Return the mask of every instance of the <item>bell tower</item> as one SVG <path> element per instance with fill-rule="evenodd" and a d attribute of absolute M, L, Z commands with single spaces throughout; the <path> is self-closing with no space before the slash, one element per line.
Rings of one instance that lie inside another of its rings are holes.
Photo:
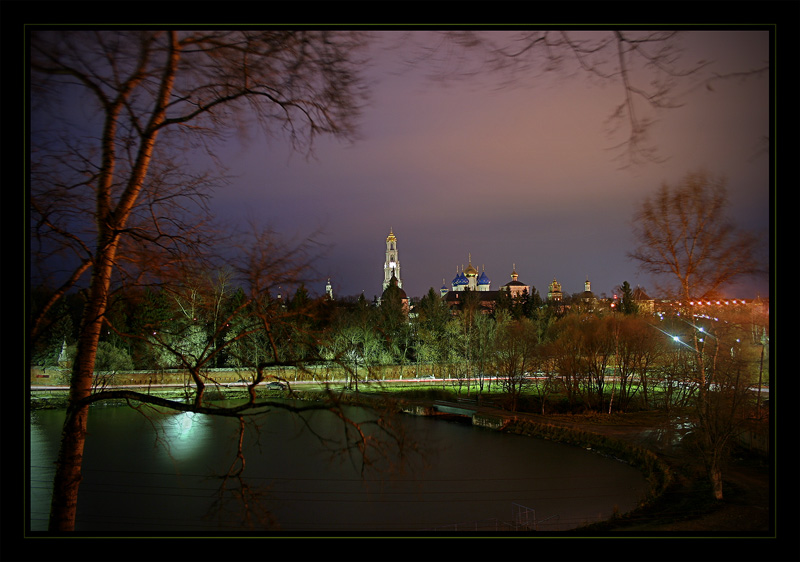
<path fill-rule="evenodd" d="M 400 267 L 397 248 L 397 240 L 390 227 L 390 232 L 386 240 L 386 254 L 384 266 L 384 270 L 383 291 L 390 285 L 392 277 L 395 277 L 399 288 L 402 288 L 402 282 L 400 274 Z"/>

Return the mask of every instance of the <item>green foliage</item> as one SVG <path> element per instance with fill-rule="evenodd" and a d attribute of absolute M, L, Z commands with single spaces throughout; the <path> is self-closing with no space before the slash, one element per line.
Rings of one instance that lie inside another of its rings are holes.
<path fill-rule="evenodd" d="M 99 342 L 95 362 L 95 367 L 96 371 L 124 371 L 133 369 L 133 362 L 129 354 L 125 349 L 117 347 L 108 342 Z"/>
<path fill-rule="evenodd" d="M 82 300 L 79 295 L 71 293 L 60 300 L 58 304 L 50 309 L 41 320 L 41 327 L 35 337 L 30 342 L 31 364 L 47 367 L 58 366 L 62 350 L 65 344 L 68 346 L 74 344 L 76 337 L 76 329 L 79 325 L 82 313 Z M 34 287 L 31 291 L 30 301 L 32 315 L 35 317 L 54 291 L 45 287 Z"/>
<path fill-rule="evenodd" d="M 623 313 L 631 287 L 623 282 L 621 314 L 593 314 L 540 306 L 529 317 L 499 306 L 489 315 L 468 306 L 454 313 L 432 287 L 408 317 L 387 298 L 378 307 L 364 299 L 341 301 L 312 297 L 301 284 L 290 299 L 273 299 L 266 292 L 255 300 L 241 288 L 210 283 L 205 289 L 198 283 L 196 288 L 130 290 L 117 292 L 107 314 L 109 326 L 98 349 L 97 370 L 152 370 L 200 366 L 254 370 L 257 365 L 274 361 L 310 363 L 323 360 L 351 378 L 350 382 L 388 376 L 382 366 L 395 365 L 392 376 L 405 378 L 404 369 L 424 364 L 428 373 L 454 379 L 446 384 L 464 395 L 506 392 L 508 409 L 541 413 L 615 412 L 654 408 L 668 410 L 692 405 L 698 398 L 695 382 L 698 364 L 696 351 L 676 344 L 664 334 L 681 334 L 687 342 L 693 326 L 702 327 L 710 337 L 699 348 L 705 358 L 706 374 L 717 384 L 739 388 L 766 379 L 761 355 L 764 339 L 753 324 L 749 309 L 722 321 L 699 317 L 691 326 L 677 316 L 663 320 L 645 315 Z M 32 360 L 43 366 L 56 366 L 63 344 L 72 345 L 74 309 L 55 310 L 47 329 L 33 348 Z M 736 377 L 729 383 L 721 377 L 728 372 Z M 534 373 L 540 378 L 531 380 L 525 373 Z M 736 341 L 723 347 L 721 341 Z"/>
<path fill-rule="evenodd" d="M 623 314 L 630 315 L 638 313 L 638 306 L 634 300 L 632 290 L 628 281 L 624 281 L 620 288 L 620 305 L 619 309 Z"/>

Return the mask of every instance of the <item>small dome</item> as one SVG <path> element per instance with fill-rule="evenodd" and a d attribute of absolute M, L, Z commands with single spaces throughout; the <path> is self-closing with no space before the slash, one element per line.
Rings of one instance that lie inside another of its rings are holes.
<path fill-rule="evenodd" d="M 480 275 L 478 279 L 478 284 L 481 285 L 486 285 L 490 284 L 490 280 L 484 270 Z"/>

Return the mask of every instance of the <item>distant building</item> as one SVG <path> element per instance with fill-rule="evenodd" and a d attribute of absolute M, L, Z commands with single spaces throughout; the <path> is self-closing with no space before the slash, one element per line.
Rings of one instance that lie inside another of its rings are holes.
<path fill-rule="evenodd" d="M 595 296 L 591 290 L 591 285 L 589 280 L 587 276 L 584 286 L 584 291 L 580 295 L 580 299 L 584 304 L 591 305 L 596 304 L 597 300 Z"/>
<path fill-rule="evenodd" d="M 386 302 L 390 302 L 394 299 L 397 299 L 400 303 L 404 314 L 408 315 L 410 306 L 409 303 L 409 299 L 405 291 L 399 287 L 398 279 L 394 276 L 392 276 L 387 287 L 384 290 L 381 296 L 380 301 L 381 305 Z"/>
<path fill-rule="evenodd" d="M 509 293 L 512 299 L 520 296 L 525 293 L 531 294 L 531 287 L 521 282 L 514 266 L 512 267 L 511 280 L 497 290 L 491 290 L 491 281 L 484 270 L 479 273 L 471 263 L 471 254 L 469 260 L 467 268 L 460 271 L 453 280 L 449 290 L 444 283 L 440 289 L 440 293 L 444 301 L 454 310 L 462 308 L 466 302 L 475 302 L 483 313 L 491 313 L 494 309 L 497 301 L 503 292 Z M 464 293 L 475 293 L 474 297 Z"/>
<path fill-rule="evenodd" d="M 505 290 L 509 292 L 512 298 L 520 296 L 526 292 L 530 295 L 530 287 L 526 285 L 518 280 L 518 275 L 514 264 L 512 267 L 511 280 L 510 282 L 503 286 L 501 290 Z"/>
<path fill-rule="evenodd" d="M 400 274 L 400 266 L 397 247 L 397 239 L 390 227 L 390 232 L 386 239 L 386 248 L 384 268 L 383 290 L 390 286 L 391 280 L 394 277 L 399 288 L 402 288 L 402 282 Z"/>
<path fill-rule="evenodd" d="M 761 298 L 751 299 L 733 299 L 721 297 L 716 298 L 691 299 L 687 301 L 671 299 L 662 299 L 653 301 L 654 312 L 658 313 L 675 312 L 685 311 L 694 314 L 699 314 L 705 311 L 709 311 L 738 308 L 743 310 L 760 311 L 769 311 L 769 303 Z"/>
<path fill-rule="evenodd" d="M 639 311 L 653 313 L 655 309 L 654 300 L 649 297 L 646 293 L 641 287 L 637 286 L 637 288 L 632 292 L 632 296 L 633 300 L 637 307 Z"/>
<path fill-rule="evenodd" d="M 452 283 L 452 291 L 463 291 L 468 290 L 486 292 L 490 291 L 491 282 L 485 272 L 485 270 L 479 274 L 477 270 L 471 263 L 471 255 L 470 253 L 467 269 L 462 268 L 460 273 L 457 268 L 457 274 Z M 442 291 L 443 296 L 447 292 L 446 288 L 443 284 Z"/>
<path fill-rule="evenodd" d="M 561 284 L 557 282 L 556 278 L 554 277 L 553 281 L 550 283 L 547 297 L 549 301 L 555 302 L 559 302 L 563 300 L 563 294 Z"/>
<path fill-rule="evenodd" d="M 380 298 L 377 304 L 381 304 L 395 298 L 399 300 L 405 314 L 409 314 L 409 299 L 406 293 L 402 288 L 402 281 L 400 277 L 400 265 L 397 244 L 397 239 L 391 227 L 390 232 L 386 239 L 386 246 L 384 268 L 384 273 L 383 290 Z"/>
<path fill-rule="evenodd" d="M 460 273 L 457 268 L 457 275 L 453 280 L 449 291 L 444 283 L 439 292 L 444 296 L 449 292 L 476 291 L 488 293 L 493 293 L 496 297 L 497 291 L 491 291 L 491 281 L 485 272 L 485 268 L 479 273 L 475 267 L 471 264 L 471 256 L 470 254 L 468 266 L 465 270 L 462 265 Z M 525 291 L 530 292 L 530 287 L 519 281 L 519 276 L 513 266 L 511 276 L 511 281 L 502 286 L 499 290 L 509 291 L 513 297 L 520 295 Z"/>

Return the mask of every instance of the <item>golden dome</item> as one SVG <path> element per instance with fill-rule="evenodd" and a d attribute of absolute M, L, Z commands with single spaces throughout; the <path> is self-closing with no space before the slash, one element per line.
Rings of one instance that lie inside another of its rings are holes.
<path fill-rule="evenodd" d="M 471 261 L 471 253 L 469 256 L 469 262 L 468 266 L 464 271 L 464 275 L 468 277 L 475 277 L 477 276 L 479 272 L 472 266 Z"/>
<path fill-rule="evenodd" d="M 387 238 L 386 241 L 388 242 L 392 241 L 396 241 L 396 238 L 394 234 L 393 233 L 392 228 L 390 228 L 390 233 Z"/>

